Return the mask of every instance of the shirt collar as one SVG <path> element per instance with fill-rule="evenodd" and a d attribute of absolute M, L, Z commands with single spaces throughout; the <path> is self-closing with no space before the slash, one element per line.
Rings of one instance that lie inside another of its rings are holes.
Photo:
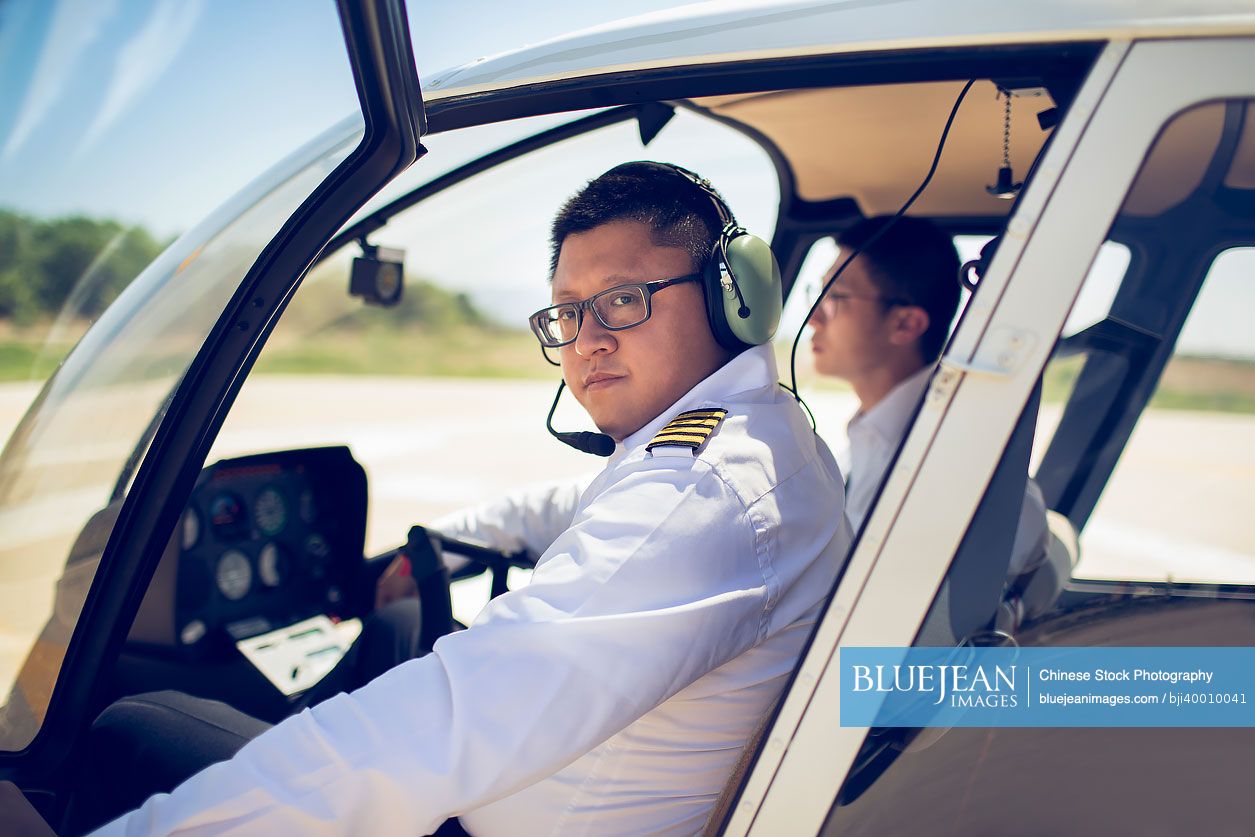
<path fill-rule="evenodd" d="M 721 406 L 730 396 L 776 384 L 779 378 L 772 346 L 768 343 L 750 348 L 740 353 L 699 383 L 652 421 L 617 444 L 615 453 L 610 457 L 613 461 L 648 441 L 680 412 L 705 406 Z"/>
<path fill-rule="evenodd" d="M 866 411 L 859 411 L 850 421 L 847 427 L 848 433 L 871 431 L 885 439 L 897 441 L 902 436 L 929 382 L 934 366 L 930 364 L 923 367 L 897 384 L 882 400 Z"/>

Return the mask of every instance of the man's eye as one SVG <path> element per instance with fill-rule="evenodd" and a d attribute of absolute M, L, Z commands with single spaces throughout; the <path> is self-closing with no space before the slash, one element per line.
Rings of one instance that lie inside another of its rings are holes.
<path fill-rule="evenodd" d="M 613 296 L 610 302 L 613 307 L 622 307 L 636 305 L 640 303 L 640 297 L 632 293 L 624 293 Z"/>
<path fill-rule="evenodd" d="M 574 320 L 576 316 L 576 312 L 574 308 L 563 308 L 557 310 L 554 315 L 554 320 L 567 321 Z"/>

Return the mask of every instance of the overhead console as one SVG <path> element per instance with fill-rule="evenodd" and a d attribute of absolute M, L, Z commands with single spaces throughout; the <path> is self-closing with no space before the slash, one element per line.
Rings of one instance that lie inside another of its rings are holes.
<path fill-rule="evenodd" d="M 184 659 L 201 659 L 228 654 L 238 641 L 318 615 L 349 616 L 352 587 L 363 561 L 367 503 L 367 475 L 345 446 L 269 453 L 221 461 L 202 471 L 175 533 L 164 554 L 127 640 L 131 645 L 172 651 Z"/>

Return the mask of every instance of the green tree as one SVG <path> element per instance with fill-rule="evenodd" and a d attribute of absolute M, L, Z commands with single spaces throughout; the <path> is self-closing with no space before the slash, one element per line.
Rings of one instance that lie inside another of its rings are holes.
<path fill-rule="evenodd" d="M 38 316 L 39 306 L 31 278 L 32 269 L 31 254 L 31 222 L 22 216 L 10 212 L 0 211 L 0 318 L 14 320 L 21 324 L 28 323 Z"/>
<path fill-rule="evenodd" d="M 0 209 L 0 318 L 23 324 L 67 310 L 75 317 L 92 318 L 97 317 L 145 267 L 152 262 L 166 245 L 142 227 L 125 225 L 115 220 L 102 220 L 79 216 L 42 220 Z"/>

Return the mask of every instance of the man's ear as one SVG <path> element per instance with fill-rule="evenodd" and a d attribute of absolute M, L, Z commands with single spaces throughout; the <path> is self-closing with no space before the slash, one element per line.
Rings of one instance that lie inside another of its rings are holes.
<path fill-rule="evenodd" d="M 909 305 L 895 308 L 892 312 L 893 320 L 890 341 L 895 345 L 910 345 L 918 341 L 928 329 L 930 324 L 930 317 L 923 307 Z"/>

